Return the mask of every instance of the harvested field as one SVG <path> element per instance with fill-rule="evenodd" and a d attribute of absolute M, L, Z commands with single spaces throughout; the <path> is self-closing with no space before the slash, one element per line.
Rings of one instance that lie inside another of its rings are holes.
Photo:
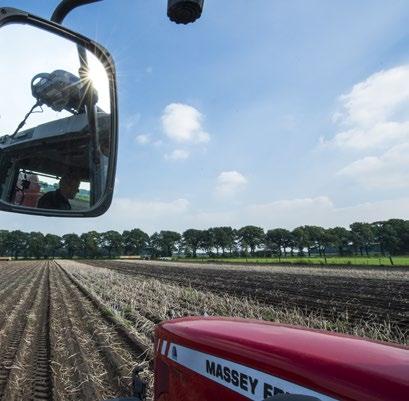
<path fill-rule="evenodd" d="M 180 265 L 165 263 L 95 261 L 84 263 L 64 260 L 56 262 L 52 261 L 0 262 L 0 400 L 95 400 L 130 395 L 132 370 L 137 367 L 142 370 L 142 376 L 149 384 L 149 397 L 152 389 L 152 346 L 154 325 L 163 320 L 188 315 L 213 315 L 245 317 L 299 325 L 353 334 L 407 345 L 408 299 L 408 280 L 405 272 L 392 272 L 383 270 L 335 269 L 276 267 L 250 268 L 214 266 Z"/>
<path fill-rule="evenodd" d="M 343 321 L 351 327 L 364 325 L 387 326 L 398 332 L 407 332 L 409 328 L 409 274 L 405 269 L 375 268 L 345 268 L 295 267 L 290 266 L 278 267 L 261 267 L 211 265 L 207 266 L 183 263 L 134 261 L 87 261 L 92 265 L 111 269 L 125 274 L 160 280 L 165 283 L 170 283 L 203 291 L 249 299 L 276 309 L 296 309 L 306 315 L 313 314 L 329 322 Z"/>
<path fill-rule="evenodd" d="M 142 341 L 132 336 L 113 320 L 106 317 L 106 313 L 91 301 L 56 263 L 51 262 L 16 262 L 0 265 L 0 400 L 98 400 L 118 396 L 129 396 L 131 392 L 131 372 L 137 365 L 146 371 L 142 374 L 150 381 L 148 361 L 150 357 L 150 341 L 143 339 Z"/>

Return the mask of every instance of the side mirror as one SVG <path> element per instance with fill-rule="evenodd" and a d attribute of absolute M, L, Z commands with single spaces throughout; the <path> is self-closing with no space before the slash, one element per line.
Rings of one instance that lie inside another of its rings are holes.
<path fill-rule="evenodd" d="M 117 103 L 115 67 L 111 56 L 102 46 L 83 36 L 57 24 L 18 10 L 9 8 L 0 8 L 0 45 L 2 56 L 0 67 L 0 210 L 37 215 L 75 217 L 88 217 L 101 215 L 109 208 L 112 198 L 114 185 L 117 153 Z"/>

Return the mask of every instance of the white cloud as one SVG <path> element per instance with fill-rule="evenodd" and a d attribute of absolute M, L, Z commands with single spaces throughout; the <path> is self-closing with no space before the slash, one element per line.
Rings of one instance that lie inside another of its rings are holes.
<path fill-rule="evenodd" d="M 370 222 L 395 218 L 407 218 L 409 215 L 409 198 L 405 198 L 373 202 L 369 202 L 346 207 L 337 207 L 330 198 L 323 196 L 319 197 L 278 201 L 270 203 L 253 205 L 248 206 L 241 213 L 240 219 L 242 223 L 259 225 L 266 228 L 281 227 L 292 229 L 301 225 L 317 225 L 325 227 L 348 226 L 353 222 L 360 221 L 365 221 Z"/>
<path fill-rule="evenodd" d="M 360 152 L 361 157 L 339 170 L 337 176 L 347 178 L 352 181 L 367 189 L 384 189 L 408 187 L 409 183 L 409 84 L 409 64 L 397 67 L 375 73 L 365 80 L 355 85 L 349 93 L 340 96 L 341 110 L 334 114 L 333 121 L 340 127 L 340 131 L 330 140 L 320 139 L 320 146 Z"/>
<path fill-rule="evenodd" d="M 152 201 L 146 201 L 129 198 L 119 198 L 114 200 L 111 208 L 108 213 L 112 216 L 115 215 L 115 218 L 129 218 L 132 214 L 132 218 L 143 219 L 157 218 L 159 217 L 163 218 L 170 214 L 179 214 L 185 212 L 189 206 L 189 201 L 183 198 L 168 202 L 154 200 Z"/>
<path fill-rule="evenodd" d="M 329 210 L 334 207 L 333 203 L 329 197 L 325 196 L 322 196 L 314 198 L 306 198 L 287 200 L 283 200 L 275 201 L 270 203 L 250 205 L 247 209 L 250 214 L 259 214 L 267 216 L 270 215 L 278 215 L 291 213 L 291 214 L 295 212 L 302 213 L 307 210 L 309 211 L 313 208 L 325 209 Z"/>
<path fill-rule="evenodd" d="M 338 175 L 350 178 L 366 188 L 379 188 L 384 189 L 409 187 L 409 143 L 401 145 L 397 145 L 380 156 L 368 156 L 360 159 L 348 165 L 339 171 Z"/>
<path fill-rule="evenodd" d="M 342 149 L 363 151 L 380 149 L 384 149 L 394 144 L 409 142 L 409 121 L 405 122 L 397 122 L 389 121 L 387 122 L 380 122 L 375 124 L 371 127 L 365 127 L 357 126 L 338 133 L 334 138 L 328 141 L 321 139 L 321 145 L 339 148 Z"/>
<path fill-rule="evenodd" d="M 281 227 L 291 229 L 301 225 L 319 225 L 324 227 L 347 226 L 356 221 L 365 221 L 369 222 L 394 218 L 409 218 L 409 197 L 404 198 L 365 203 L 344 207 L 337 207 L 330 198 L 323 196 L 318 197 L 284 200 L 261 204 L 253 204 L 224 211 L 200 210 L 194 209 L 188 200 L 182 198 L 171 201 L 151 200 L 144 200 L 128 198 L 118 198 L 114 200 L 110 209 L 106 214 L 98 218 L 76 219 L 47 218 L 36 216 L 29 216 L 0 212 L 2 223 L 2 228 L 10 230 L 39 231 L 61 234 L 73 232 L 80 233 L 92 230 L 106 231 L 111 229 L 121 231 L 138 227 L 151 234 L 156 231 L 163 229 L 182 232 L 188 228 L 194 228 L 203 229 L 216 226 L 227 225 L 237 228 L 250 224 L 258 225 L 266 229 Z"/>
<path fill-rule="evenodd" d="M 137 113 L 136 114 L 128 116 L 123 123 L 124 127 L 126 131 L 129 131 L 135 127 L 139 122 L 141 118 L 141 114 Z"/>
<path fill-rule="evenodd" d="M 179 149 L 175 149 L 169 154 L 165 154 L 165 159 L 168 160 L 175 161 L 184 160 L 188 158 L 190 154 L 187 150 Z"/>
<path fill-rule="evenodd" d="M 236 194 L 237 192 L 245 187 L 247 183 L 247 179 L 240 173 L 236 171 L 227 171 L 220 173 L 218 177 L 217 176 L 216 193 L 217 195 L 222 197 L 229 196 Z"/>
<path fill-rule="evenodd" d="M 144 145 L 150 143 L 150 135 L 146 134 L 138 134 L 135 139 L 138 144 Z"/>
<path fill-rule="evenodd" d="M 205 132 L 202 126 L 203 115 L 195 108 L 186 104 L 176 103 L 172 103 L 165 107 L 162 117 L 161 117 L 164 132 L 171 140 L 182 143 L 183 142 L 201 143 L 208 142 L 210 138 L 209 134 Z"/>
<path fill-rule="evenodd" d="M 355 85 L 350 92 L 340 97 L 341 110 L 334 114 L 333 120 L 341 127 L 341 131 L 328 141 L 323 140 L 322 144 L 339 148 L 360 150 L 373 149 L 383 149 L 401 143 L 409 142 L 409 65 L 404 65 L 387 70 L 383 70 L 372 75 L 367 79 Z"/>

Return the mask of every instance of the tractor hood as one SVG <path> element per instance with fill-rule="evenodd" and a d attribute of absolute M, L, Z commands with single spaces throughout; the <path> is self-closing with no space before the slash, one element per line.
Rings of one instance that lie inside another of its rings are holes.
<path fill-rule="evenodd" d="M 189 394 L 194 381 L 207 395 L 212 387 L 223 388 L 226 393 L 213 399 L 244 399 L 261 400 L 281 393 L 302 394 L 311 396 L 321 400 L 341 399 L 346 400 L 374 400 L 401 399 L 409 390 L 409 349 L 351 336 L 333 334 L 328 332 L 253 320 L 216 318 L 184 318 L 162 323 L 157 327 L 155 348 L 158 366 L 165 364 L 171 366 L 168 392 L 172 384 L 172 380 L 176 380 L 179 388 L 185 386 L 185 394 Z M 183 400 L 198 400 L 198 398 L 184 396 Z M 179 373 L 172 379 L 173 369 Z M 155 388 L 159 392 L 167 389 Z"/>

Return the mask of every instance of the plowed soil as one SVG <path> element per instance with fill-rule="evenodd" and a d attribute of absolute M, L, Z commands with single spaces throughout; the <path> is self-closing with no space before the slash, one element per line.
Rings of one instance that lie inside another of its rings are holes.
<path fill-rule="evenodd" d="M 124 330 L 86 295 L 62 268 L 52 261 L 35 262 L 5 262 L 0 264 L 0 400 L 98 400 L 131 395 L 131 374 L 135 367 L 143 366 L 149 350 L 124 332 Z"/>

